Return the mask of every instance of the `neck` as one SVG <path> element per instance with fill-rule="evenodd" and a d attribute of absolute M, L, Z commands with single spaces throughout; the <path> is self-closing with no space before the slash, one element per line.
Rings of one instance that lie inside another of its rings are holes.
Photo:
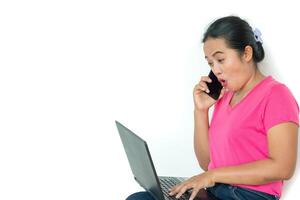
<path fill-rule="evenodd" d="M 235 96 L 243 97 L 244 96 L 258 83 L 263 79 L 264 79 L 265 76 L 261 73 L 257 67 L 256 68 L 255 66 L 254 71 L 251 76 L 250 76 L 248 80 L 241 89 L 235 92 Z"/>

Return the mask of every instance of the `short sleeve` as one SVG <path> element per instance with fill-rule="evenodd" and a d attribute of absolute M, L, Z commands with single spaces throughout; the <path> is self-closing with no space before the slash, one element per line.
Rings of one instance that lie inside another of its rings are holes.
<path fill-rule="evenodd" d="M 267 101 L 263 118 L 263 121 L 266 132 L 272 127 L 281 123 L 288 122 L 292 122 L 296 123 L 299 127 L 299 107 L 294 97 L 288 88 L 283 84 L 279 84 L 272 87 L 271 92 L 268 97 Z"/>

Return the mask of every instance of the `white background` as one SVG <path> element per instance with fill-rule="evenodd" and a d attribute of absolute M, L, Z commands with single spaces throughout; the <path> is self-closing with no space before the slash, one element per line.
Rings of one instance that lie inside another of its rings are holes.
<path fill-rule="evenodd" d="M 300 30 L 298 20 L 300 16 L 296 1 L 265 2 L 257 0 L 247 1 L 190 1 L 160 0 L 144 1 L 138 0 L 116 1 L 64 0 L 42 1 L 11 1 L 0 2 L 0 199 L 106 199 L 121 200 L 130 194 L 141 189 L 133 178 L 113 120 L 118 120 L 147 141 L 157 170 L 158 175 L 191 176 L 201 172 L 197 164 L 193 150 L 193 110 L 192 89 L 202 75 L 207 75 L 209 68 L 205 61 L 201 42 L 202 36 L 209 23 L 216 18 L 232 14 L 237 15 L 247 20 L 252 26 L 260 28 L 263 36 L 266 58 L 261 64 L 262 71 L 287 85 L 300 103 L 299 76 L 299 40 Z M 296 199 L 300 182 L 298 164 L 295 176 L 285 184 L 283 199 Z"/>

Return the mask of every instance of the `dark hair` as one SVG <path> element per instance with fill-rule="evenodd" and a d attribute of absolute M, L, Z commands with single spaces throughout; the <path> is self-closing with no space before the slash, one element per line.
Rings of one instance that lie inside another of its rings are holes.
<path fill-rule="evenodd" d="M 205 33 L 202 41 L 203 43 L 209 38 L 224 38 L 229 48 L 236 49 L 241 55 L 244 51 L 246 46 L 249 45 L 253 48 L 253 59 L 255 63 L 257 63 L 263 60 L 265 55 L 263 47 L 261 42 L 256 40 L 254 33 L 250 25 L 244 20 L 236 16 L 228 16 L 216 20 L 209 26 Z"/>

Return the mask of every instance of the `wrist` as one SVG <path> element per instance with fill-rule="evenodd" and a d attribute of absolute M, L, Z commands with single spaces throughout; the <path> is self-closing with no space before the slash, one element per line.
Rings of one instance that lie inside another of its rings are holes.
<path fill-rule="evenodd" d="M 209 174 L 211 182 L 214 184 L 217 182 L 216 179 L 216 171 L 214 170 L 210 170 L 206 172 L 210 173 Z"/>
<path fill-rule="evenodd" d="M 196 106 L 194 109 L 194 113 L 197 114 L 197 113 L 202 114 L 203 113 L 207 114 L 209 109 L 210 108 L 196 108 Z"/>

